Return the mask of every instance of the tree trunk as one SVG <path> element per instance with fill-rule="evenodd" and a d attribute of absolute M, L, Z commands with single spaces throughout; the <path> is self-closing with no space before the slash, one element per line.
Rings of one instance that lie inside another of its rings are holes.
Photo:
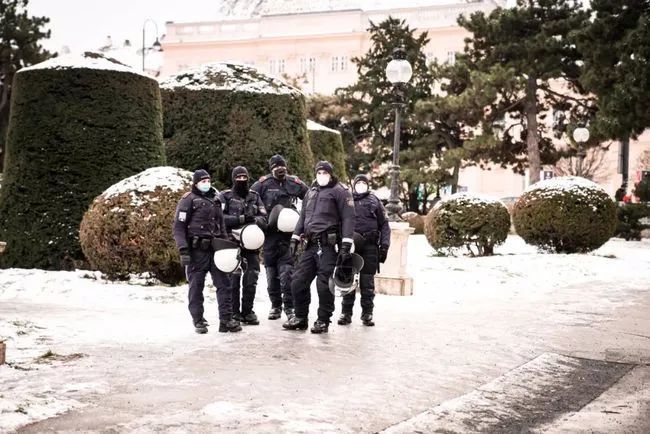
<path fill-rule="evenodd" d="M 422 208 L 422 214 L 425 215 L 427 214 L 428 204 L 428 198 L 429 192 L 427 188 L 427 184 L 425 182 L 424 186 L 424 190 Z"/>
<path fill-rule="evenodd" d="M 405 207 L 407 211 L 417 212 L 418 205 L 417 188 L 417 184 L 416 186 L 408 190 L 408 203 L 406 207 Z"/>
<path fill-rule="evenodd" d="M 458 162 L 454 163 L 453 172 L 452 170 L 451 190 L 452 194 L 456 193 L 458 189 L 459 172 L 461 163 L 459 160 Z"/>
<path fill-rule="evenodd" d="M 536 98 L 537 85 L 535 77 L 528 77 L 526 85 L 526 96 L 525 109 L 527 124 L 527 147 L 529 170 L 529 183 L 532 185 L 540 180 L 541 162 L 539 148 L 539 143 L 537 117 L 537 96 Z"/>

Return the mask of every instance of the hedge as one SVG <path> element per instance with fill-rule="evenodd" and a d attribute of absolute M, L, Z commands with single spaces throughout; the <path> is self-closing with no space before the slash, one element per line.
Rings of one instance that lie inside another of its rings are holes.
<path fill-rule="evenodd" d="M 112 59 L 96 53 L 86 52 L 81 55 L 57 58 L 20 70 L 14 78 L 3 184 L 0 190 L 0 240 L 7 241 L 7 250 L 0 258 L 0 266 L 51 269 L 72 269 L 84 262 L 77 231 L 83 215 L 93 199 L 110 185 L 145 168 L 164 164 L 161 103 L 157 82 Z"/>
<path fill-rule="evenodd" d="M 226 63 L 213 63 L 200 68 L 177 74 L 160 83 L 164 110 L 164 135 L 168 164 L 192 171 L 202 167 L 210 172 L 217 187 L 222 189 L 231 185 L 231 171 L 234 166 L 245 165 L 253 178 L 269 173 L 268 160 L 274 154 L 284 155 L 291 172 L 307 179 L 312 179 L 313 157 L 309 145 L 306 124 L 306 107 L 304 97 L 301 92 L 248 66 Z"/>
<path fill-rule="evenodd" d="M 341 181 L 348 181 L 348 175 L 346 169 L 345 153 L 340 132 L 326 127 L 308 119 L 307 126 L 309 136 L 310 146 L 316 161 L 326 160 L 330 162 L 334 165 L 335 173 Z"/>

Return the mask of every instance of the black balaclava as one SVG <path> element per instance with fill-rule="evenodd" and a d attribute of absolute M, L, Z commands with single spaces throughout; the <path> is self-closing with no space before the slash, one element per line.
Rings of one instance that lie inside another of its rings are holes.
<path fill-rule="evenodd" d="M 249 189 L 249 175 L 248 170 L 242 166 L 238 166 L 233 169 L 231 174 L 233 189 L 238 195 L 244 198 L 248 195 Z M 236 177 L 241 175 L 246 175 L 247 179 L 246 181 L 236 181 Z"/>
<path fill-rule="evenodd" d="M 286 163 L 285 159 L 280 155 L 276 154 L 270 158 L 269 162 L 269 166 L 273 177 L 281 181 L 284 180 L 287 174 Z"/>

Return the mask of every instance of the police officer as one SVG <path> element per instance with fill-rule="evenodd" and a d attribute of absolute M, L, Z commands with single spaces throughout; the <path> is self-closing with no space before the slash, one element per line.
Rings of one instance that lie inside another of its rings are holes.
<path fill-rule="evenodd" d="M 272 306 L 268 316 L 269 320 L 280 319 L 283 305 L 287 316 L 293 315 L 293 302 L 290 284 L 293 265 L 293 257 L 289 253 L 289 242 L 291 238 L 291 233 L 285 233 L 269 227 L 267 231 L 263 248 L 264 260 L 267 278 L 267 286 L 270 300 Z M 277 204 L 295 209 L 297 199 L 303 199 L 308 189 L 307 185 L 295 176 L 288 175 L 286 161 L 281 155 L 274 155 L 269 159 L 270 174 L 262 177 L 250 188 L 259 194 L 268 214 Z"/>
<path fill-rule="evenodd" d="M 316 179 L 304 200 L 299 221 L 292 236 L 290 250 L 294 254 L 302 237 L 308 242 L 293 275 L 292 288 L 296 313 L 282 327 L 292 330 L 303 330 L 307 328 L 310 299 L 310 286 L 315 276 L 319 301 L 318 318 L 311 330 L 312 333 L 326 333 L 334 307 L 334 296 L 330 291 L 328 283 L 336 264 L 338 255 L 341 262 L 351 259 L 351 250 L 355 220 L 355 210 L 352 196 L 348 189 L 341 184 L 333 174 L 333 167 L 328 161 L 321 161 L 315 167 Z"/>
<path fill-rule="evenodd" d="M 249 172 L 244 166 L 237 166 L 232 171 L 232 189 L 222 192 L 224 207 L 225 223 L 228 231 L 232 236 L 232 230 L 240 228 L 247 224 L 256 224 L 264 231 L 267 225 L 266 218 L 267 213 L 259 195 L 255 191 L 249 190 Z M 242 246 L 241 256 L 245 263 L 243 275 L 239 272 L 231 274 L 230 279 L 233 295 L 233 318 L 245 324 L 258 325 L 259 321 L 253 309 L 254 300 L 260 267 L 259 260 L 259 250 L 247 250 Z M 240 308 L 240 289 L 243 285 L 241 296 L 241 311 Z"/>
<path fill-rule="evenodd" d="M 361 318 L 363 324 L 367 326 L 374 326 L 373 318 L 374 298 L 374 276 L 378 269 L 378 262 L 385 263 L 390 243 L 390 230 L 386 212 L 380 200 L 369 190 L 370 180 L 367 175 L 361 174 L 355 177 L 353 183 L 353 195 L 356 213 L 355 232 L 361 235 L 360 245 L 357 245 L 356 253 L 361 255 L 364 260 L 364 265 L 360 272 L 360 288 L 362 313 Z M 339 326 L 350 324 L 355 300 L 355 290 L 342 298 L 342 312 L 338 321 Z"/>
<path fill-rule="evenodd" d="M 204 317 L 203 292 L 206 274 L 210 273 L 216 289 L 220 321 L 219 332 L 236 332 L 241 330 L 240 324 L 232 318 L 232 292 L 228 276 L 217 268 L 213 260 L 214 250 L 211 242 L 215 238 L 227 238 L 226 228 L 220 200 L 216 189 L 211 187 L 210 176 L 206 170 L 197 170 L 193 175 L 193 183 L 191 191 L 185 194 L 177 205 L 173 227 L 173 234 L 180 253 L 181 263 L 185 268 L 189 286 L 188 296 L 189 302 L 189 310 L 197 333 L 207 333 L 208 324 Z"/>

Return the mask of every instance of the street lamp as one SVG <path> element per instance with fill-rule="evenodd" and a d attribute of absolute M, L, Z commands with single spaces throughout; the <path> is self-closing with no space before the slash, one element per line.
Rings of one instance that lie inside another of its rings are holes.
<path fill-rule="evenodd" d="M 584 150 L 583 144 L 588 141 L 590 136 L 589 131 L 587 128 L 580 126 L 573 131 L 573 138 L 578 145 L 578 149 L 577 156 L 578 160 L 577 164 L 576 173 L 577 176 L 582 176 L 582 169 L 583 161 L 586 155 L 585 148 Z"/>
<path fill-rule="evenodd" d="M 386 208 L 388 212 L 389 221 L 402 221 L 399 215 L 402 208 L 399 198 L 399 175 L 400 171 L 399 160 L 400 134 L 401 126 L 401 110 L 405 106 L 404 97 L 405 84 L 411 79 L 412 73 L 412 68 L 410 64 L 406 59 L 406 50 L 402 47 L 394 48 L 392 59 L 386 67 L 385 71 L 388 81 L 393 84 L 393 88 L 395 99 L 393 105 L 395 108 L 395 117 L 394 134 L 391 184 L 389 202 Z"/>
<path fill-rule="evenodd" d="M 146 51 L 145 46 L 145 30 L 147 22 L 153 23 L 154 27 L 155 25 L 156 37 L 155 42 L 153 43 L 151 48 L 159 52 L 163 52 L 162 46 L 159 41 L 158 36 L 159 35 L 158 28 L 156 22 L 150 19 L 146 19 L 143 23 L 142 32 L 142 70 L 145 71 L 145 55 Z"/>

